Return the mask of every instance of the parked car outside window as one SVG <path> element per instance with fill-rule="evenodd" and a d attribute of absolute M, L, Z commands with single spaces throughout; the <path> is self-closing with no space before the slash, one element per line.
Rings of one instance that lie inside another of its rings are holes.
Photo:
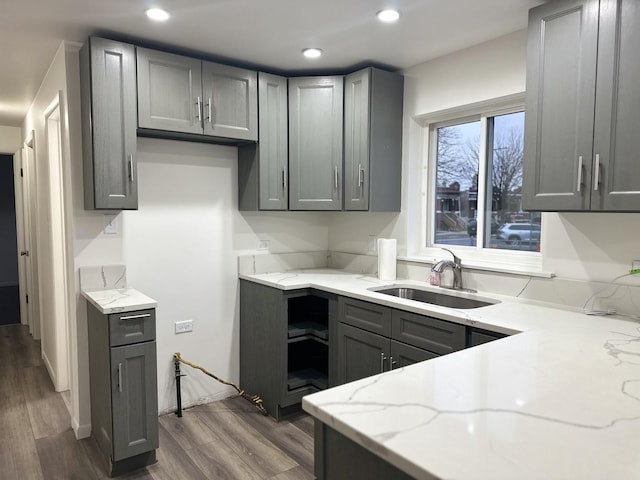
<path fill-rule="evenodd" d="M 469 236 L 474 237 L 477 235 L 477 220 L 475 219 L 471 219 L 467 224 L 467 232 Z M 494 235 L 498 233 L 499 229 L 499 224 L 495 222 L 491 222 L 491 234 Z"/>
<path fill-rule="evenodd" d="M 506 242 L 511 245 L 519 245 L 523 243 L 539 243 L 540 239 L 540 225 L 528 223 L 508 223 L 501 226 L 498 232 L 497 238 Z"/>

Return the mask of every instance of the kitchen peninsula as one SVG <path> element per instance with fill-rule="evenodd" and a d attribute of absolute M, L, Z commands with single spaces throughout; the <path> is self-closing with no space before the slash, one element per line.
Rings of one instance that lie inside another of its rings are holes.
<path fill-rule="evenodd" d="M 487 295 L 500 303 L 470 310 L 451 309 L 388 296 L 369 289 L 391 284 L 426 285 L 416 281 L 381 282 L 376 278 L 327 269 L 241 275 L 242 279 L 286 291 L 310 288 L 504 334 L 509 337 L 325 390 L 302 398 L 302 407 L 316 419 L 316 474 L 319 479 L 362 478 L 400 478 L 432 479 L 437 478 L 475 479 L 608 478 L 627 479 L 640 478 L 640 456 L 637 452 L 637 440 L 640 436 L 640 323 L 614 317 L 594 317 L 578 312 L 529 303 L 510 297 Z"/>

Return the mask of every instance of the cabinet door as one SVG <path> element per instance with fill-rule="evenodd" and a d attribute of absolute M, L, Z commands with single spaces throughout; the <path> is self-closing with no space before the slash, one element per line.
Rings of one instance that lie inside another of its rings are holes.
<path fill-rule="evenodd" d="M 238 149 L 238 182 L 239 210 L 244 211 L 267 210 L 286 210 L 288 205 L 288 141 L 287 78 L 259 72 L 258 76 L 259 120 L 259 140 L 257 144 L 241 145 Z"/>
<path fill-rule="evenodd" d="M 393 340 L 391 340 L 390 349 L 390 361 L 391 369 L 401 368 L 409 365 L 434 358 L 440 355 Z"/>
<path fill-rule="evenodd" d="M 523 208 L 527 210 L 538 210 L 565 211 L 589 209 L 592 179 L 593 120 L 595 87 L 598 21 L 598 0 L 572 0 L 548 3 L 530 11 L 527 68 L 525 143 L 523 181 Z"/>
<path fill-rule="evenodd" d="M 401 75 L 375 68 L 368 68 L 349 75 L 345 78 L 344 136 L 345 165 L 344 178 L 344 210 L 400 211 L 401 204 L 403 94 L 404 79 Z"/>
<path fill-rule="evenodd" d="M 111 373 L 113 421 L 113 460 L 116 461 L 156 449 L 158 445 L 158 419 L 156 365 L 156 345 L 154 341 L 111 348 Z"/>
<path fill-rule="evenodd" d="M 337 383 L 342 384 L 380 373 L 389 369 L 390 343 L 388 338 L 359 329 L 342 323 L 338 323 L 338 366 Z"/>
<path fill-rule="evenodd" d="M 203 107 L 204 133 L 207 135 L 253 141 L 258 140 L 257 72 L 253 71 L 209 62 L 202 62 Z"/>
<path fill-rule="evenodd" d="M 202 88 L 201 61 L 196 59 L 137 47 L 138 113 L 138 124 L 140 128 L 190 133 L 203 133 L 202 120 Z"/>
<path fill-rule="evenodd" d="M 289 79 L 289 140 L 290 210 L 341 210 L 343 147 L 343 76 L 332 77 L 305 77 Z"/>
<path fill-rule="evenodd" d="M 640 140 L 637 125 L 640 114 L 640 65 L 638 61 L 638 46 L 640 46 L 640 6 L 636 0 L 601 0 L 600 7 L 597 82 L 594 147 L 594 152 L 596 165 L 593 182 L 589 188 L 593 188 L 591 210 L 640 211 L 640 162 L 637 155 L 640 150 Z"/>
<path fill-rule="evenodd" d="M 83 145 L 85 188 L 85 209 L 137 209 L 137 185 L 135 173 L 137 148 L 136 141 L 136 90 L 135 51 L 132 45 L 99 38 L 91 37 L 80 53 L 80 63 L 82 94 Z"/>
<path fill-rule="evenodd" d="M 344 106 L 344 153 L 345 157 L 344 188 L 345 210 L 368 210 L 369 196 L 369 157 L 370 131 L 369 126 L 370 110 L 370 85 L 371 69 L 366 69 L 346 76 L 345 81 Z"/>

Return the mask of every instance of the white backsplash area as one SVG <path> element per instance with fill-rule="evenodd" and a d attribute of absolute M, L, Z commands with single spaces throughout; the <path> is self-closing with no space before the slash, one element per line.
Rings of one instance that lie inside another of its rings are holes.
<path fill-rule="evenodd" d="M 103 265 L 101 266 L 88 266 L 79 268 L 80 286 L 80 290 L 88 292 L 93 291 L 119 289 L 127 288 L 126 265 Z"/>

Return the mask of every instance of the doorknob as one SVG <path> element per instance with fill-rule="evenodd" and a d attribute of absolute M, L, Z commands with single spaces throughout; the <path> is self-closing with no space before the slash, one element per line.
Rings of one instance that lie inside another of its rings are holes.
<path fill-rule="evenodd" d="M 29 251 L 20 251 L 20 256 L 29 256 Z"/>

